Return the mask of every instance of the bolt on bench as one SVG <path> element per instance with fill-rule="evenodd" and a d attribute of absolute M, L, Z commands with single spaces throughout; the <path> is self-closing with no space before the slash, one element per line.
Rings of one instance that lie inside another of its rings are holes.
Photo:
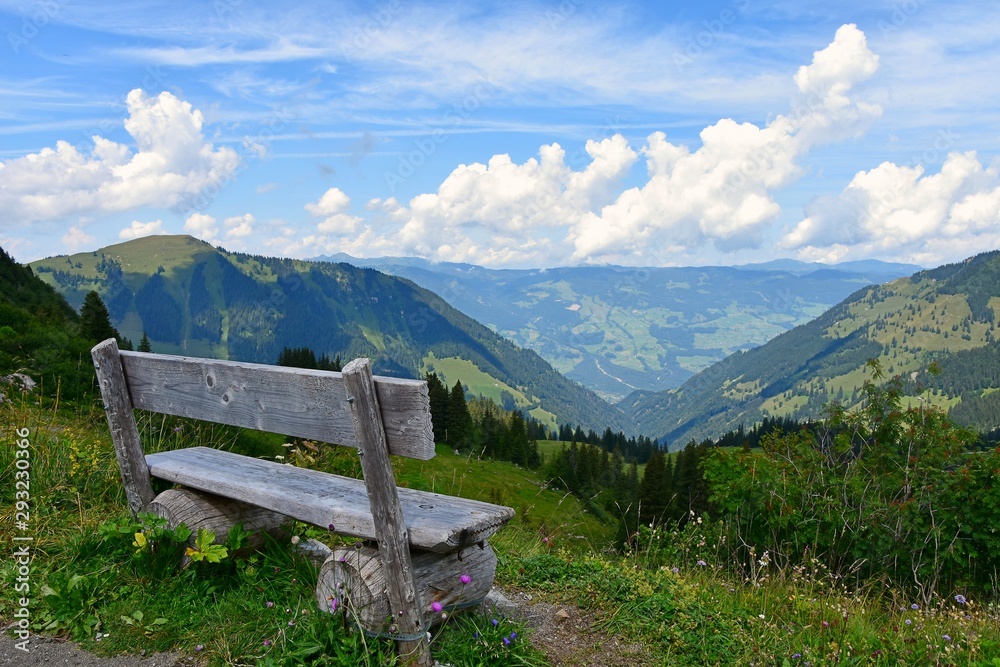
<path fill-rule="evenodd" d="M 405 663 L 432 665 L 425 633 L 435 615 L 430 606 L 436 603 L 447 609 L 483 599 L 492 586 L 497 560 L 486 540 L 514 515 L 512 508 L 395 486 L 389 453 L 427 461 L 435 455 L 426 381 L 372 376 L 368 359 L 354 359 L 340 373 L 119 350 L 113 338 L 94 346 L 92 354 L 131 512 L 153 511 L 174 525 L 184 522 L 194 531 L 205 526 L 223 539 L 230 526 L 241 522 L 246 530 L 267 530 L 292 518 L 377 544 L 359 549 L 339 549 L 326 559 L 320 571 L 317 597 L 321 610 L 330 611 L 329 600 L 340 599 L 369 632 L 392 632 Z M 364 481 L 199 446 L 144 456 L 133 409 L 208 421 L 358 448 Z M 152 476 L 184 486 L 153 497 Z"/>

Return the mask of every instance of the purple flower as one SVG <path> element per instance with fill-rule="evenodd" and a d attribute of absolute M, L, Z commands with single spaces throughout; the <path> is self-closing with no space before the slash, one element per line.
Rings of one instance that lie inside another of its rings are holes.
<path fill-rule="evenodd" d="M 267 639 L 263 641 L 263 645 L 266 647 L 272 646 L 271 645 L 271 640 Z"/>
<path fill-rule="evenodd" d="M 944 636 L 943 634 L 943 639 L 947 642 L 951 642 L 952 640 L 952 639 L 949 635 L 945 634 Z"/>
<path fill-rule="evenodd" d="M 495 627 L 497 627 L 499 622 L 498 621 L 497 619 L 492 619 L 492 625 Z"/>
<path fill-rule="evenodd" d="M 434 613 L 438 613 L 442 612 L 443 608 L 442 604 L 441 603 L 437 601 L 433 601 L 431 604 L 431 608 Z"/>
<path fill-rule="evenodd" d="M 328 526 L 328 530 L 332 532 L 336 531 L 335 530 L 335 525 L 332 523 L 331 522 Z"/>
<path fill-rule="evenodd" d="M 967 603 L 967 599 L 963 595 L 959 594 L 954 596 L 955 602 L 961 605 L 965 605 Z"/>
<path fill-rule="evenodd" d="M 509 638 L 505 637 L 503 638 L 503 642 L 505 646 L 509 646 L 510 644 L 511 643 Z"/>
<path fill-rule="evenodd" d="M 919 604 L 915 603 L 911 604 L 910 608 L 915 611 L 920 609 L 920 608 Z"/>
<path fill-rule="evenodd" d="M 801 658 L 802 657 L 800 653 L 793 653 L 791 657 L 792 660 L 797 660 Z"/>
<path fill-rule="evenodd" d="M 195 650 L 196 652 L 200 652 L 204 650 L 204 646 L 202 644 L 198 644 L 197 646 L 196 644 Z"/>
<path fill-rule="evenodd" d="M 338 605 L 338 599 L 331 597 L 329 599 L 329 604 L 331 613 L 336 613 Z"/>
<path fill-rule="evenodd" d="M 912 620 L 911 619 L 907 619 L 903 622 L 907 625 L 911 625 L 912 624 Z"/>
<path fill-rule="evenodd" d="M 671 570 L 674 574 L 678 574 L 680 572 L 679 568 L 675 566 L 676 567 L 672 567 Z"/>
<path fill-rule="evenodd" d="M 703 567 L 707 566 L 707 563 L 703 560 L 698 560 L 696 564 L 699 566 Z"/>
<path fill-rule="evenodd" d="M 516 638 L 517 636 L 517 635 L 516 631 L 512 631 L 510 634 L 510 639 L 512 640 Z"/>
<path fill-rule="evenodd" d="M 265 604 L 266 608 L 273 608 L 274 606 L 274 602 L 272 601 L 267 601 Z"/>
<path fill-rule="evenodd" d="M 460 576 L 460 580 L 463 585 L 467 585 L 472 582 L 471 581 L 471 577 L 467 574 L 463 574 Z"/>

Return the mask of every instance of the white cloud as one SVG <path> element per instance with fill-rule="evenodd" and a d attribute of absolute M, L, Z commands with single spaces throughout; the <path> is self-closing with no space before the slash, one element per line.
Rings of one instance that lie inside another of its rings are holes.
<path fill-rule="evenodd" d="M 61 241 L 71 253 L 75 253 L 81 249 L 89 247 L 96 242 L 96 238 L 78 227 L 72 225 L 62 237 Z"/>
<path fill-rule="evenodd" d="M 46 148 L 36 153 L 0 163 L 0 175 L 5 187 L 0 190 L 0 208 L 7 213 L 7 218 L 27 222 L 60 218 L 87 213 L 124 211 L 144 206 L 172 207 L 197 196 L 206 188 L 227 182 L 240 165 L 240 158 L 232 148 L 216 148 L 203 137 L 203 114 L 167 91 L 152 98 L 137 88 L 127 95 L 128 116 L 123 125 L 135 142 L 135 153 L 129 146 L 95 135 L 89 155 L 65 141 L 58 141 L 55 148 Z"/>
<path fill-rule="evenodd" d="M 202 213 L 193 213 L 185 220 L 184 229 L 192 235 L 208 242 L 212 242 L 215 238 L 218 232 L 218 227 L 216 224 L 216 220 L 213 216 Z"/>
<path fill-rule="evenodd" d="M 460 165 L 433 192 L 417 196 L 404 206 L 392 200 L 371 202 L 368 207 L 378 213 L 364 234 L 368 245 L 374 236 L 401 252 L 436 258 L 484 263 L 516 263 L 580 261 L 603 262 L 671 261 L 671 255 L 713 243 L 724 250 L 757 246 L 781 211 L 773 193 L 800 177 L 803 170 L 796 161 L 818 143 L 859 134 L 882 110 L 848 95 L 877 69 L 879 59 L 868 49 L 864 34 L 853 25 L 841 26 L 830 45 L 814 54 L 812 63 L 799 69 L 795 76 L 798 92 L 791 114 L 778 116 L 763 127 L 726 118 L 700 132 L 701 146 L 695 150 L 669 142 L 663 132 L 654 132 L 637 152 L 621 135 L 586 143 L 587 166 L 578 171 L 567 164 L 565 152 L 557 143 L 540 147 L 539 156 L 517 165 L 508 155 L 496 155 L 486 164 Z M 346 196 L 334 188 L 306 209 L 317 216 L 344 210 Z M 647 179 L 643 185 L 622 191 L 620 187 L 641 154 L 645 159 Z M 339 233 L 333 224 L 320 232 Z M 354 244 L 358 239 L 340 239 L 340 243 Z"/>
<path fill-rule="evenodd" d="M 974 152 L 950 153 L 938 173 L 927 175 L 922 165 L 904 166 L 886 162 L 871 170 L 859 172 L 839 195 L 817 199 L 807 207 L 806 217 L 785 234 L 780 247 L 797 250 L 803 258 L 833 257 L 840 259 L 875 255 L 930 265 L 1000 246 L 1000 169 L 982 165 Z"/>
<path fill-rule="evenodd" d="M 316 203 L 307 203 L 303 208 L 314 217 L 322 217 L 326 218 L 317 225 L 317 229 L 323 234 L 353 234 L 358 228 L 362 222 L 362 218 L 347 213 L 350 207 L 350 198 L 338 188 L 332 187 L 327 190 Z"/>
<path fill-rule="evenodd" d="M 256 221 L 252 214 L 248 213 L 241 216 L 237 216 L 226 218 L 224 222 L 226 229 L 226 239 L 244 238 L 250 235 L 254 232 L 253 226 Z"/>
<path fill-rule="evenodd" d="M 152 235 L 164 234 L 162 219 L 148 222 L 133 221 L 130 226 L 121 230 L 118 235 L 120 239 L 126 240 L 130 240 Z"/>

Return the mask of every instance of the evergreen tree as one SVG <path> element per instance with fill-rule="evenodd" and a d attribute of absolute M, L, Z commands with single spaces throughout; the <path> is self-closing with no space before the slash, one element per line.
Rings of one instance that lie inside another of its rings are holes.
<path fill-rule="evenodd" d="M 657 450 L 650 458 L 646 465 L 645 471 L 639 487 L 638 495 L 641 506 L 641 520 L 645 521 L 647 519 L 658 524 L 663 522 L 669 499 L 666 495 L 668 488 L 666 476 L 666 466 L 663 451 Z"/>
<path fill-rule="evenodd" d="M 142 352 L 151 352 L 151 345 L 148 337 L 145 330 L 138 346 L 137 351 Z"/>
<path fill-rule="evenodd" d="M 86 296 L 80 310 L 80 333 L 82 337 L 94 344 L 98 343 L 109 338 L 114 338 L 120 343 L 122 338 L 111 324 L 108 310 L 96 291 L 91 291 Z"/>
<path fill-rule="evenodd" d="M 449 392 L 436 373 L 428 373 L 425 377 L 428 384 L 429 404 L 431 414 L 434 439 L 436 443 L 445 443 L 448 423 L 449 403 Z"/>
<path fill-rule="evenodd" d="M 472 422 L 465 397 L 465 392 L 461 382 L 457 381 L 455 386 L 449 394 L 449 408 L 447 418 L 447 443 L 455 449 L 464 449 L 471 446 Z"/>

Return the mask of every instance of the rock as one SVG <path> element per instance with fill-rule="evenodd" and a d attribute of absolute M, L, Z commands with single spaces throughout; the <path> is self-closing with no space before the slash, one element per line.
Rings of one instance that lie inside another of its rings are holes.
<path fill-rule="evenodd" d="M 561 608 L 555 612 L 554 617 L 558 620 L 556 621 L 562 622 L 570 618 L 570 615 L 565 609 Z"/>

